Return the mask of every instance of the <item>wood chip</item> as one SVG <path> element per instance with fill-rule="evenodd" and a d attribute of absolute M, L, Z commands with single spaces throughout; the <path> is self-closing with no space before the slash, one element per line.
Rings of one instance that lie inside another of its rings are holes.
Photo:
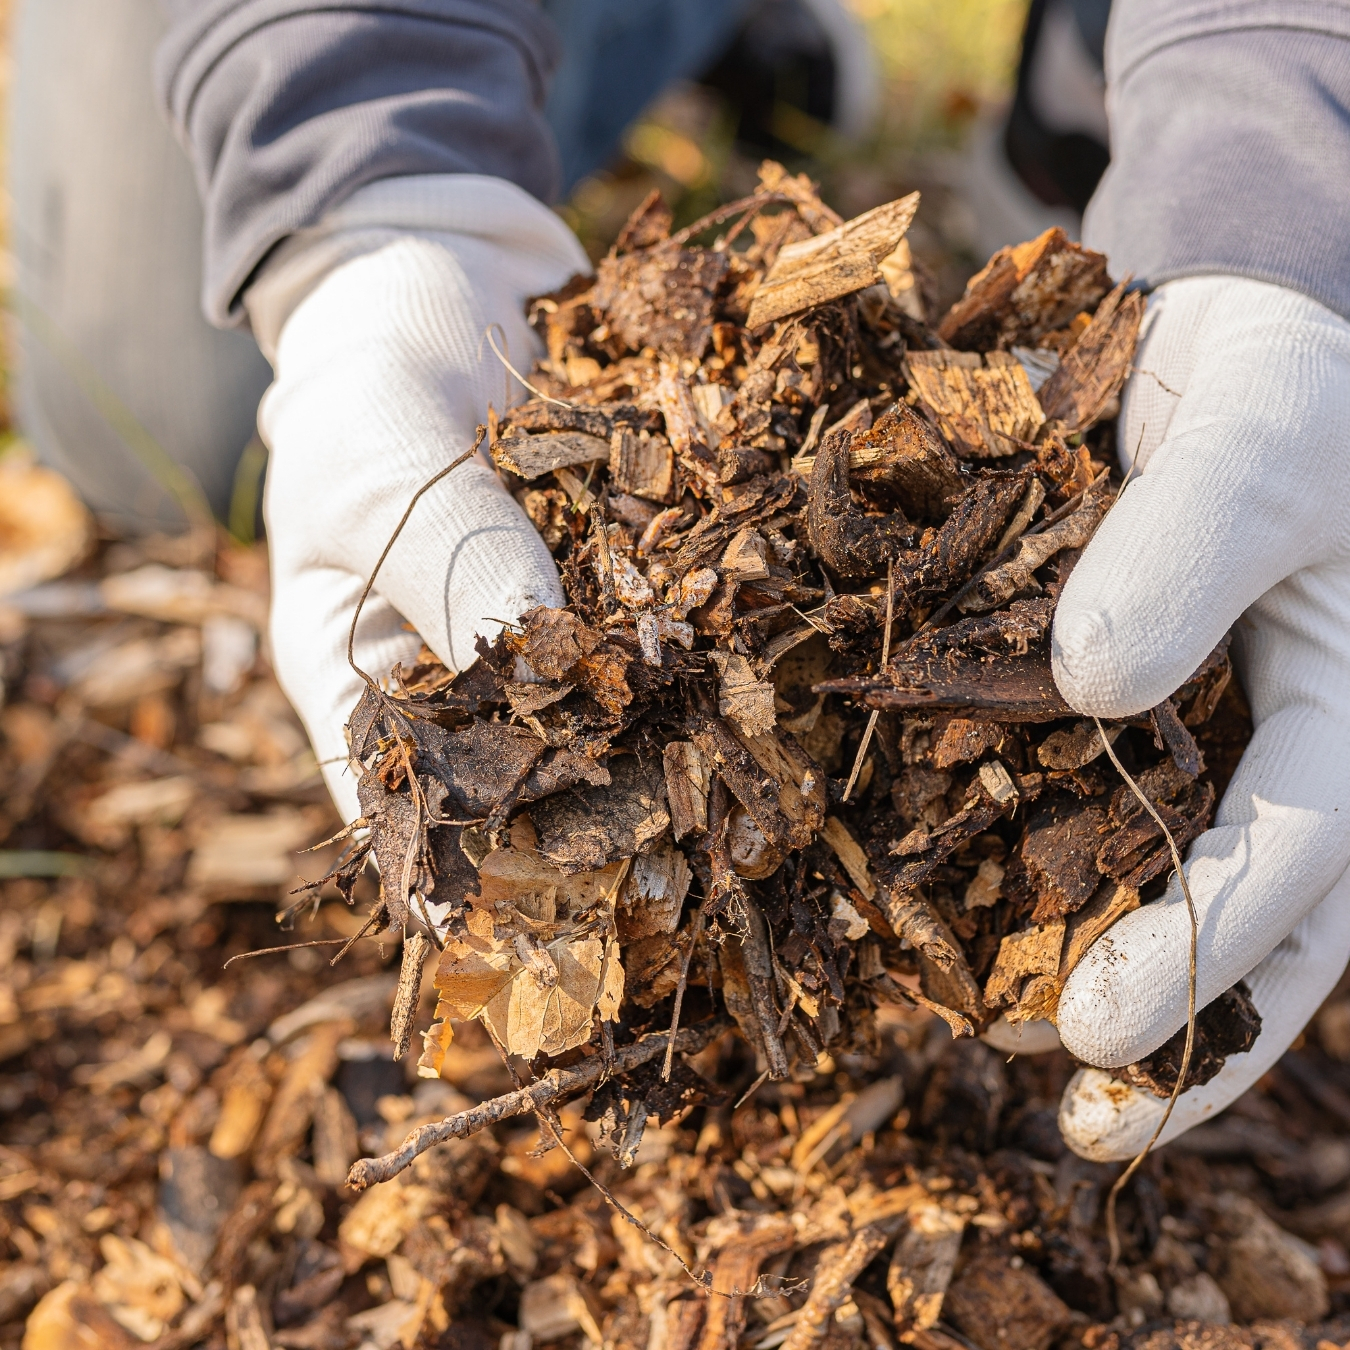
<path fill-rule="evenodd" d="M 866 213 L 826 233 L 784 247 L 756 291 L 746 320 L 748 328 L 757 328 L 807 308 L 843 297 L 884 280 L 880 263 L 893 252 L 908 229 L 920 202 L 917 192 Z"/>
<path fill-rule="evenodd" d="M 994 965 L 984 989 L 984 1000 L 987 1006 L 996 1008 L 1016 1002 L 1022 981 L 1029 976 L 1057 974 L 1065 935 L 1065 923 L 1062 918 L 1011 934 L 1002 939 Z"/>
<path fill-rule="evenodd" d="M 1072 431 L 1082 431 L 1111 414 L 1129 371 L 1145 307 L 1144 296 L 1137 291 L 1127 292 L 1128 282 L 1120 282 L 1102 302 L 1088 325 L 1061 361 L 1059 367 L 1040 389 L 1039 399 L 1047 418 L 1062 422 Z"/>
<path fill-rule="evenodd" d="M 674 489 L 674 454 L 670 444 L 663 436 L 622 427 L 615 430 L 610 443 L 609 464 L 611 481 L 616 490 L 660 503 L 669 503 Z"/>
<path fill-rule="evenodd" d="M 992 1253 L 975 1255 L 949 1289 L 944 1307 L 951 1322 L 981 1350 L 1046 1350 L 1071 1320 L 1070 1310 L 1029 1267 L 1021 1264 L 1014 1266 L 1007 1258 Z"/>
<path fill-rule="evenodd" d="M 492 445 L 492 455 L 497 465 L 529 481 L 561 468 L 609 460 L 611 447 L 604 439 L 581 432 L 548 432 L 534 435 L 524 434 L 503 437 Z"/>
<path fill-rule="evenodd" d="M 1077 313 L 1093 308 L 1110 287 L 1105 257 L 1071 242 L 1061 229 L 1055 226 L 1033 240 L 999 250 L 968 283 L 964 294 L 939 324 L 938 333 L 943 340 L 962 350 L 1009 349 L 1015 342 L 1030 343 L 1069 322 Z"/>
<path fill-rule="evenodd" d="M 673 834 L 678 841 L 691 835 L 707 829 L 707 803 L 710 779 L 708 764 L 698 746 L 688 741 L 672 741 L 663 750 L 664 773 Z"/>
<path fill-rule="evenodd" d="M 993 352 L 982 358 L 978 353 L 945 351 L 915 351 L 906 358 L 911 381 L 943 433 L 962 457 L 977 459 L 1001 458 L 1014 455 L 1033 439 L 1046 417 L 1021 363 L 1007 353 Z"/>
<path fill-rule="evenodd" d="M 846 825 L 835 816 L 827 816 L 820 835 L 831 847 L 853 882 L 868 901 L 875 899 L 878 889 L 869 867 L 866 855 Z"/>

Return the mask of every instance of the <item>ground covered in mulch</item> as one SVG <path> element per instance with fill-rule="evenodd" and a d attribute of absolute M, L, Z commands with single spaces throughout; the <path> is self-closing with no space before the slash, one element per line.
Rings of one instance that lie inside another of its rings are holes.
<path fill-rule="evenodd" d="M 1166 842 L 1048 680 L 1045 644 L 1058 590 L 1112 498 L 1110 416 L 1133 349 L 1139 309 L 1094 256 L 1050 236 L 998 256 L 934 327 L 902 242 L 913 201 L 840 223 L 803 183 L 767 166 L 760 196 L 708 235 L 673 238 L 657 203 L 639 212 L 597 277 L 535 304 L 549 352 L 533 401 L 492 424 L 487 445 L 561 564 L 569 610 L 534 612 L 457 677 L 429 660 L 374 686 L 353 717 L 353 758 L 383 883 L 344 842 L 297 854 L 338 829 L 310 752 L 265 663 L 265 557 L 199 533 L 179 541 L 96 541 L 64 577 L 0 602 L 5 701 L 0 713 L 0 1217 L 2 1342 L 29 1346 L 458 1347 L 678 1350 L 939 1347 L 1339 1346 L 1349 1337 L 1350 999 L 1334 994 L 1300 1044 L 1229 1112 L 1151 1157 L 1120 1202 L 1125 1268 L 1108 1273 L 1101 1204 L 1118 1170 L 1068 1154 L 1054 1124 L 1058 1096 L 1076 1068 L 1063 1051 L 1009 1058 L 969 1032 L 1052 1018 L 1062 983 L 1092 938 L 1164 885 Z M 1172 701 L 1105 734 L 1183 845 L 1202 829 L 1249 732 L 1223 648 Z M 1200 1082 L 1256 1032 L 1240 985 L 1227 1024 L 1190 1066 Z M 1180 1056 L 1168 1047 L 1123 1076 L 1162 1095 L 1176 1082 Z M 411 1131 L 454 1117 L 436 1147 L 398 1151 Z M 262 947 L 330 941 L 231 962 Z"/>

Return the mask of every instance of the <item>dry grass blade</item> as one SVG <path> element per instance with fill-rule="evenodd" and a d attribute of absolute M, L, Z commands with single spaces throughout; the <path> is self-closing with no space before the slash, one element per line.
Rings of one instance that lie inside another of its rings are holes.
<path fill-rule="evenodd" d="M 868 718 L 841 802 L 848 801 L 861 771 L 869 745 L 880 713 L 874 710 Z M 894 560 L 888 560 L 887 573 L 887 602 L 881 666 L 883 671 L 888 664 L 894 616 Z"/>
<path fill-rule="evenodd" d="M 494 332 L 502 332 L 500 324 L 492 323 L 485 329 L 483 338 L 506 370 L 512 376 L 527 390 L 536 397 L 552 405 L 564 408 L 571 408 L 572 404 L 545 394 L 519 372 L 506 355 L 498 348 Z"/>
<path fill-rule="evenodd" d="M 1155 807 L 1121 763 L 1099 720 L 1094 715 L 1093 720 L 1106 753 L 1122 778 L 1165 837 L 1187 908 L 1190 925 L 1190 943 L 1188 967 L 1188 1006 L 1184 1049 L 1176 1082 L 1163 1113 L 1150 1139 L 1113 1184 L 1107 1200 L 1106 1217 L 1110 1255 L 1109 1269 L 1115 1271 L 1119 1267 L 1121 1247 L 1116 1219 L 1116 1205 L 1119 1194 L 1147 1157 L 1166 1125 L 1185 1084 L 1194 1047 L 1196 1024 L 1198 930 L 1198 918 L 1180 854 L 1171 832 Z"/>
<path fill-rule="evenodd" d="M 471 448 L 435 474 L 417 489 L 381 553 L 362 591 L 354 611 L 349 631 L 346 656 L 349 666 L 374 693 L 380 693 L 379 686 L 373 678 L 357 666 L 354 659 L 354 642 L 360 615 L 382 567 L 418 502 L 429 490 L 461 465 L 476 455 L 487 434 L 487 427 L 480 423 L 476 429 L 474 442 Z"/>

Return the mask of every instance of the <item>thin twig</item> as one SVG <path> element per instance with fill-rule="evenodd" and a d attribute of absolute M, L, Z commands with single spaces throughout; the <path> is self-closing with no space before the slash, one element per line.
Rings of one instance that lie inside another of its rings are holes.
<path fill-rule="evenodd" d="M 672 1070 L 676 1036 L 678 1032 L 683 1001 L 687 986 L 688 975 L 693 956 L 706 921 L 706 911 L 711 899 L 705 899 L 696 912 L 693 922 L 688 950 L 683 955 L 680 973 L 675 991 L 669 1040 L 663 1062 L 661 1077 L 663 1082 L 668 1081 Z"/>
<path fill-rule="evenodd" d="M 842 803 L 848 801 L 861 770 L 879 715 L 879 710 L 873 710 L 866 725 L 845 790 L 841 799 Z M 893 619 L 894 584 L 893 561 L 888 558 L 887 585 L 887 603 L 881 669 L 885 670 L 888 663 Z"/>
<path fill-rule="evenodd" d="M 1171 389 L 1155 372 L 1134 366 L 1131 366 L 1131 372 L 1135 374 L 1146 375 L 1153 379 L 1165 392 L 1174 397 L 1179 398 L 1184 396 L 1178 391 Z"/>
<path fill-rule="evenodd" d="M 361 593 L 351 622 L 347 647 L 347 660 L 350 667 L 374 693 L 382 695 L 380 688 L 374 679 L 356 665 L 354 658 L 354 642 L 360 614 L 383 564 L 421 497 L 435 485 L 462 464 L 476 455 L 486 436 L 486 427 L 480 423 L 476 428 L 475 439 L 472 447 L 430 478 L 416 491 L 376 563 Z"/>
<path fill-rule="evenodd" d="M 1129 465 L 1115 498 L 1117 503 L 1134 475 L 1147 424 L 1143 423 L 1141 427 L 1139 437 Z"/>
<path fill-rule="evenodd" d="M 335 967 L 357 941 L 378 924 L 387 912 L 381 904 L 369 917 L 359 930 L 350 938 L 346 942 L 342 948 L 329 963 L 330 967 Z"/>
<path fill-rule="evenodd" d="M 680 246 L 704 231 L 743 211 L 752 211 L 777 202 L 792 204 L 791 199 L 783 194 L 771 192 L 759 192 L 724 205 L 696 220 L 670 237 L 666 244 Z"/>
<path fill-rule="evenodd" d="M 578 405 L 545 394 L 519 373 L 506 356 L 497 346 L 493 330 L 503 331 L 499 324 L 493 323 L 488 325 L 480 342 L 479 350 L 481 355 L 482 340 L 486 340 L 494 353 L 505 368 L 521 385 L 543 401 L 565 408 L 573 408 Z"/>
<path fill-rule="evenodd" d="M 591 1088 L 599 1082 L 606 1068 L 598 1055 L 570 1068 L 550 1070 L 537 1082 L 411 1132 L 399 1148 L 377 1158 L 362 1158 L 353 1165 L 346 1184 L 358 1192 L 397 1175 L 428 1149 L 451 1139 L 468 1137 L 497 1122 L 530 1112 Z M 667 1048 L 670 1033 L 660 1032 L 616 1049 L 614 1071 L 621 1074 L 659 1057 Z M 679 1032 L 674 1048 L 681 1053 L 695 1053 L 732 1026 L 728 1018 L 713 1017 Z"/>
<path fill-rule="evenodd" d="M 534 1111 L 542 1131 L 547 1127 L 555 1142 L 570 1161 L 623 1219 L 676 1260 L 693 1283 L 701 1289 L 713 1293 L 711 1272 L 707 1270 L 695 1271 L 671 1245 L 657 1235 L 623 1205 L 606 1185 L 599 1181 L 575 1155 L 562 1137 L 561 1129 L 554 1125 L 549 1108 L 539 1108 Z"/>
<path fill-rule="evenodd" d="M 237 954 L 224 962 L 221 969 L 226 969 L 236 961 L 255 958 L 260 956 L 307 948 L 343 944 L 347 939 L 337 938 L 336 939 L 314 940 L 255 950 Z"/>
<path fill-rule="evenodd" d="M 1187 908 L 1190 924 L 1190 941 L 1188 983 L 1188 1006 L 1185 1041 L 1180 1069 L 1166 1108 L 1149 1140 L 1113 1185 L 1107 1200 L 1106 1219 L 1110 1252 L 1109 1270 L 1113 1272 L 1119 1267 L 1121 1248 L 1116 1221 L 1116 1204 L 1118 1195 L 1146 1158 L 1163 1131 L 1183 1090 L 1193 1051 L 1196 1022 L 1198 941 L 1198 916 L 1175 840 L 1160 814 L 1121 763 L 1104 731 L 1100 720 L 1094 716 L 1093 720 L 1104 748 L 1117 771 L 1162 832 L 1167 842 Z"/>

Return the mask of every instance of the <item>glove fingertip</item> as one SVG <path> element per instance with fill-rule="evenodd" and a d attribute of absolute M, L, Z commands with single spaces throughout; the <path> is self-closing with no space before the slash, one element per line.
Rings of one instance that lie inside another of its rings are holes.
<path fill-rule="evenodd" d="M 1142 1092 L 1096 1069 L 1083 1069 L 1078 1071 L 1064 1090 L 1058 1116 L 1059 1128 L 1067 1146 L 1078 1156 L 1094 1162 L 1122 1161 L 1136 1156 L 1147 1144 L 1166 1105 L 1163 1100 Z"/>

